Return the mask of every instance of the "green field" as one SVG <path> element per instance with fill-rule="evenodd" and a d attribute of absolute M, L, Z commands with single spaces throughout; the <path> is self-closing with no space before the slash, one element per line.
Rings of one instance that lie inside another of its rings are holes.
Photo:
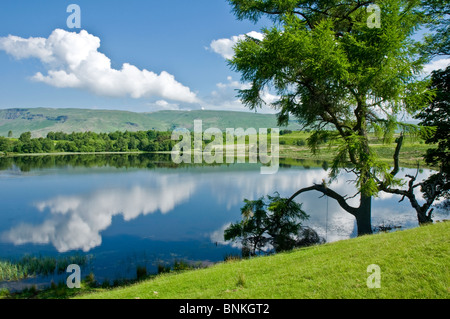
<path fill-rule="evenodd" d="M 112 298 L 124 298 L 128 299 L 141 298 L 183 299 L 206 298 L 248 298 L 263 299 L 286 298 L 304 299 L 311 298 L 417 298 L 422 299 L 439 298 L 448 299 L 450 295 L 450 222 L 443 222 L 398 232 L 369 235 L 347 240 L 300 249 L 267 257 L 258 257 L 247 260 L 220 263 L 205 269 L 192 270 L 181 273 L 162 274 L 150 279 L 127 287 L 111 289 L 101 289 L 96 293 L 82 294 L 76 297 L 97 299 Z M 366 270 L 370 264 L 377 264 L 381 270 L 381 288 L 368 289 L 367 280 L 370 274 Z"/>
<path fill-rule="evenodd" d="M 306 159 L 326 161 L 331 161 L 335 155 L 335 147 L 324 144 L 320 147 L 320 151 L 316 154 L 312 154 L 310 149 L 307 145 L 307 139 L 310 134 L 306 132 L 296 131 L 291 133 L 280 136 L 280 156 L 293 159 Z M 425 144 L 423 139 L 406 136 L 403 143 L 399 158 L 399 164 L 404 167 L 417 167 L 417 163 L 422 168 L 427 166 L 424 161 L 423 157 L 427 149 L 436 147 L 433 145 Z M 394 142 L 385 144 L 372 136 L 370 145 L 377 154 L 381 160 L 389 164 L 393 165 L 393 156 L 396 146 Z"/>

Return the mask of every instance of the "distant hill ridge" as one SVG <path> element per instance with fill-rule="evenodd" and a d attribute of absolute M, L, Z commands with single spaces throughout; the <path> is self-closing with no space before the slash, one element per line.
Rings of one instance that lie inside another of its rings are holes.
<path fill-rule="evenodd" d="M 160 111 L 148 113 L 141 113 L 125 111 L 65 108 L 12 108 L 0 110 L 0 136 L 7 136 L 9 131 L 13 131 L 13 137 L 19 137 L 21 133 L 31 131 L 33 137 L 45 137 L 47 133 L 60 131 L 68 133 L 90 131 L 94 132 L 133 131 L 143 131 L 150 130 L 169 131 L 179 128 L 193 129 L 194 120 L 199 119 L 203 120 L 203 130 L 212 127 L 218 128 L 224 131 L 228 128 L 273 128 L 278 127 L 275 114 L 265 114 L 246 112 L 205 110 L 183 111 Z M 285 129 L 298 130 L 301 126 L 295 121 L 291 121 Z"/>

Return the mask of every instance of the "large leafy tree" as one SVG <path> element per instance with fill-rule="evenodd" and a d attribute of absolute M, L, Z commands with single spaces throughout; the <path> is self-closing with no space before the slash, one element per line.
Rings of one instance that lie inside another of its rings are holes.
<path fill-rule="evenodd" d="M 401 195 L 403 199 L 407 198 L 416 212 L 419 224 L 424 224 L 432 222 L 433 205 L 437 199 L 450 197 L 450 124 L 449 120 L 450 114 L 450 66 L 443 70 L 432 71 L 432 81 L 430 88 L 437 94 L 430 105 L 417 114 L 416 118 L 421 119 L 421 125 L 432 128 L 424 136 L 426 143 L 438 146 L 427 150 L 425 157 L 427 164 L 435 168 L 437 172 L 433 174 L 423 181 L 417 181 L 417 176 L 406 175 L 409 179 L 406 189 L 399 188 L 395 188 L 388 186 L 382 189 L 385 192 Z M 423 204 L 419 204 L 414 191 L 417 187 L 421 191 L 425 200 Z M 398 152 L 396 152 L 395 159 L 396 165 L 398 168 Z M 398 144 L 398 150 L 400 149 L 402 136 Z"/>
<path fill-rule="evenodd" d="M 339 194 L 324 183 L 301 189 L 291 196 L 290 201 L 300 194 L 312 190 L 320 192 L 336 200 L 345 211 L 355 216 L 359 235 L 371 233 L 371 200 L 379 191 L 401 183 L 395 177 L 399 167 L 390 168 L 379 160 L 369 144 L 369 134 L 374 132 L 385 141 L 392 141 L 396 129 L 407 129 L 411 127 L 398 121 L 398 116 L 406 113 L 413 114 L 425 106 L 430 100 L 426 79 L 421 81 L 419 74 L 428 57 L 413 39 L 414 32 L 427 21 L 421 0 L 347 1 L 341 0 L 229 0 L 237 18 L 257 21 L 262 17 L 268 17 L 273 20 L 273 25 L 263 30 L 264 37 L 261 41 L 247 36 L 235 46 L 235 55 L 230 61 L 231 67 L 242 75 L 242 81 L 250 83 L 250 87 L 239 91 L 240 99 L 252 110 L 265 104 L 261 93 L 267 88 L 277 93 L 279 99 L 271 105 L 278 110 L 278 124 L 286 124 L 290 116 L 294 116 L 313 132 L 308 142 L 313 152 L 319 151 L 318 145 L 326 138 L 337 146 L 331 169 L 331 178 L 337 178 L 343 168 L 354 173 L 359 199 L 358 207 L 351 206 L 346 195 Z M 371 23 L 380 8 L 380 25 Z M 368 6 L 374 4 L 378 5 L 373 12 Z"/>
<path fill-rule="evenodd" d="M 428 149 L 424 160 L 430 165 L 436 168 L 437 172 L 433 174 L 426 180 L 413 186 L 420 187 L 422 193 L 426 201 L 422 206 L 415 206 L 413 201 L 410 200 L 413 205 L 416 209 L 420 222 L 428 222 L 432 221 L 432 205 L 435 200 L 442 198 L 450 198 L 450 99 L 450 65 L 444 70 L 439 70 L 433 71 L 431 89 L 436 90 L 436 96 L 432 103 L 418 114 L 417 118 L 422 120 L 420 124 L 425 126 L 434 128 L 431 134 L 425 136 L 426 143 L 437 145 L 437 147 Z"/>
<path fill-rule="evenodd" d="M 417 118 L 422 120 L 421 125 L 433 127 L 436 129 L 430 135 L 426 136 L 426 144 L 437 144 L 437 148 L 430 148 L 427 152 L 425 159 L 427 163 L 436 167 L 443 172 L 450 173 L 450 65 L 444 70 L 439 70 L 433 71 L 431 89 L 436 90 L 436 96 L 431 104 L 423 110 L 417 115 Z"/>

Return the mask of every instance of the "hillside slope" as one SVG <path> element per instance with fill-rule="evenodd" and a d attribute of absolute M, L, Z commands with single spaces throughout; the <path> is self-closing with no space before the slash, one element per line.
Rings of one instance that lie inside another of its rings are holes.
<path fill-rule="evenodd" d="M 356 238 L 302 249 L 267 257 L 260 257 L 247 260 L 221 263 L 208 268 L 176 274 L 167 274 L 159 275 L 155 278 L 126 287 L 114 289 L 78 296 L 84 298 L 102 299 L 117 298 L 121 299 L 148 298 L 156 299 L 233 298 L 267 299 L 282 298 L 288 299 L 331 298 L 350 298 L 354 299 L 371 298 L 446 299 L 450 298 L 450 275 L 449 271 L 450 261 L 450 221 L 397 232 L 363 236 Z M 378 265 L 381 270 L 380 288 L 369 289 L 367 285 L 368 277 L 372 274 L 366 270 L 372 264 Z"/>
<path fill-rule="evenodd" d="M 193 129 L 194 119 L 202 119 L 204 130 L 210 127 L 215 127 L 225 131 L 226 128 L 270 128 L 277 127 L 276 115 L 245 112 L 217 111 L 161 111 L 150 113 L 137 113 L 125 111 L 81 109 L 69 109 L 31 108 L 29 109 L 8 109 L 0 110 L 0 136 L 7 136 L 9 131 L 13 131 L 13 137 L 19 137 L 22 132 L 31 131 L 33 137 L 45 137 L 47 133 L 51 131 L 55 132 L 60 131 L 68 133 L 90 131 L 94 132 L 131 131 L 149 130 L 170 131 L 178 127 Z M 292 121 L 288 129 L 298 129 L 299 125 Z"/>

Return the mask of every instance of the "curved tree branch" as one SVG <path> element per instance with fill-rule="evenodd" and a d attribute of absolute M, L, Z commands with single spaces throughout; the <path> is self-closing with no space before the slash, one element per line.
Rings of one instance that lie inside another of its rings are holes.
<path fill-rule="evenodd" d="M 314 190 L 318 191 L 331 198 L 335 199 L 344 210 L 353 215 L 356 216 L 358 211 L 358 208 L 353 207 L 349 205 L 346 201 L 345 197 L 342 196 L 326 186 L 325 184 L 313 184 L 315 185 L 309 187 L 303 188 L 294 193 L 288 200 L 287 203 L 291 201 L 296 197 L 302 193 Z"/>

